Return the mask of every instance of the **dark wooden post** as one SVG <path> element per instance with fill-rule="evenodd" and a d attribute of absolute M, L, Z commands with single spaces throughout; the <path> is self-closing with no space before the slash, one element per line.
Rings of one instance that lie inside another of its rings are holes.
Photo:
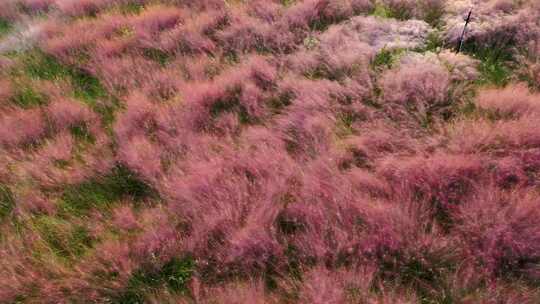
<path fill-rule="evenodd" d="M 468 24 L 469 24 L 472 13 L 472 8 L 471 8 L 465 21 L 466 21 L 460 38 L 459 41 L 457 52 L 458 53 L 460 53 L 462 49 L 464 41 L 464 38 Z"/>

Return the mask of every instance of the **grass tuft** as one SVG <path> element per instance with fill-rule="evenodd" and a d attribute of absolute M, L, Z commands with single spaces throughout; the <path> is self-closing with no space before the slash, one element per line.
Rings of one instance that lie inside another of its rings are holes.
<path fill-rule="evenodd" d="M 499 46 L 496 45 L 483 47 L 475 45 L 472 41 L 464 46 L 464 52 L 479 60 L 480 62 L 479 70 L 481 74 L 480 81 L 479 79 L 480 84 L 492 84 L 498 86 L 504 86 L 510 82 L 512 73 L 512 66 L 515 60 L 513 55 L 512 46 L 510 43 L 505 45 Z"/>
<path fill-rule="evenodd" d="M 28 108 L 37 107 L 46 104 L 48 100 L 47 96 L 37 91 L 33 88 L 27 83 L 18 83 L 16 86 L 16 90 L 14 95 L 11 99 L 12 103 L 22 108 Z"/>
<path fill-rule="evenodd" d="M 98 79 L 86 71 L 79 68 L 65 65 L 61 63 L 53 57 L 38 50 L 31 50 L 20 55 L 24 73 L 31 78 L 52 81 L 66 81 L 72 85 L 74 97 L 83 101 L 102 117 L 103 121 L 106 125 L 110 125 L 114 118 L 114 112 L 117 106 L 117 102 L 109 95 Z M 102 101 L 108 101 L 107 103 Z"/>
<path fill-rule="evenodd" d="M 93 239 L 90 235 L 88 230 L 84 227 L 79 225 L 73 225 L 67 221 L 56 217 L 48 216 L 41 216 L 35 220 L 34 224 L 43 239 L 56 256 L 68 259 L 82 256 L 93 244 Z"/>
<path fill-rule="evenodd" d="M 4 19 L 0 18 L 0 37 L 5 34 L 9 32 L 10 31 L 12 27 L 11 23 Z"/>
<path fill-rule="evenodd" d="M 116 202 L 124 198 L 130 198 L 136 201 L 142 201 L 144 198 L 156 196 L 154 192 L 149 186 L 139 179 L 130 171 L 124 167 L 118 166 L 107 176 L 95 178 L 78 185 L 68 186 L 61 197 L 60 209 L 63 213 L 78 216 L 85 216 L 93 208 L 98 208 L 101 210 L 107 210 Z"/>
<path fill-rule="evenodd" d="M 195 266 L 195 262 L 191 257 L 179 258 L 174 257 L 160 269 L 154 270 L 140 269 L 133 274 L 129 282 L 126 290 L 117 298 L 115 303 L 131 304 L 138 303 L 145 303 L 145 295 L 157 289 L 166 288 L 171 292 L 177 294 L 187 294 L 189 291 L 186 284 L 191 280 Z"/>
<path fill-rule="evenodd" d="M 0 184 L 0 219 L 4 218 L 10 214 L 14 207 L 15 203 L 12 192 L 11 192 L 10 188 L 4 185 Z"/>

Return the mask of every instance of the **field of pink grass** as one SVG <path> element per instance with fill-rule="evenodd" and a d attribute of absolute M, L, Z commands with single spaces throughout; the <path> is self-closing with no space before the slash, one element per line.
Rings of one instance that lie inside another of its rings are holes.
<path fill-rule="evenodd" d="M 0 303 L 107 303 L 116 304 L 177 303 L 454 304 L 540 304 L 540 4 L 534 0 L 11 0 L 0 0 Z M 473 9 L 460 53 L 456 52 L 467 14 Z"/>

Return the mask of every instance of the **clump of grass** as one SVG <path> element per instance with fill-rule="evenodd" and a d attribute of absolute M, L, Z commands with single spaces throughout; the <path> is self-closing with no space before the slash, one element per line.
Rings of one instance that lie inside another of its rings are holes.
<path fill-rule="evenodd" d="M 144 4 L 140 3 L 132 2 L 130 2 L 125 4 L 121 4 L 117 7 L 121 14 L 128 15 L 137 15 L 141 13 L 144 9 L 145 8 Z"/>
<path fill-rule="evenodd" d="M 50 216 L 41 216 L 35 220 L 34 226 L 48 246 L 57 257 L 69 259 L 82 256 L 90 247 L 91 249 L 94 240 L 90 235 L 88 230 L 83 226 L 77 225 L 73 225 L 66 220 Z"/>
<path fill-rule="evenodd" d="M 436 53 L 440 51 L 444 46 L 444 42 L 439 32 L 437 31 L 433 31 L 428 35 L 425 46 L 422 50 L 419 51 L 428 52 L 434 52 Z"/>
<path fill-rule="evenodd" d="M 10 31 L 12 27 L 11 23 L 4 19 L 0 18 L 0 37 L 5 34 L 9 32 Z"/>
<path fill-rule="evenodd" d="M 86 123 L 82 123 L 74 126 L 70 127 L 70 131 L 74 138 L 81 142 L 85 143 L 94 144 L 95 142 L 95 138 L 92 134 L 89 129 L 89 127 Z"/>
<path fill-rule="evenodd" d="M 187 283 L 190 281 L 194 271 L 195 263 L 191 257 L 180 258 L 174 257 L 162 267 L 158 270 L 140 269 L 133 274 L 129 282 L 126 290 L 117 298 L 115 303 L 145 303 L 145 295 L 155 290 L 162 288 L 166 288 L 171 292 L 177 294 L 188 294 Z"/>
<path fill-rule="evenodd" d="M 400 58 L 405 52 L 407 50 L 398 48 L 399 49 L 389 49 L 383 48 L 374 58 L 371 64 L 374 69 L 389 68 L 391 68 Z"/>
<path fill-rule="evenodd" d="M 492 84 L 498 86 L 505 86 L 511 80 L 512 72 L 512 65 L 515 61 L 513 56 L 512 47 L 510 43 L 506 45 L 500 45 L 478 46 L 473 42 L 465 44 L 463 51 L 480 61 L 479 70 L 481 76 L 479 80 L 480 84 Z"/>
<path fill-rule="evenodd" d="M 294 95 L 292 92 L 284 91 L 286 92 L 281 92 L 281 93 L 268 99 L 267 103 L 271 110 L 273 114 L 280 114 L 287 106 L 291 105 Z"/>
<path fill-rule="evenodd" d="M 39 51 L 31 51 L 23 55 L 22 61 L 24 64 L 24 70 L 30 77 L 39 79 L 50 80 L 67 80 L 73 87 L 75 97 L 79 98 L 91 104 L 98 99 L 107 97 L 107 93 L 99 80 L 83 70 L 74 67 L 70 67 L 62 64 L 53 57 L 45 54 Z"/>
<path fill-rule="evenodd" d="M 171 56 L 167 53 L 161 50 L 152 48 L 146 48 L 148 49 L 144 49 L 143 54 L 145 57 L 151 60 L 158 62 L 161 66 L 165 66 L 171 59 Z"/>
<path fill-rule="evenodd" d="M 20 54 L 20 60 L 23 64 L 23 71 L 29 78 L 53 81 L 66 81 L 72 85 L 74 97 L 83 101 L 90 106 L 93 110 L 101 115 L 105 124 L 110 124 L 114 118 L 114 112 L 117 106 L 117 101 L 111 96 L 107 92 L 99 80 L 89 73 L 79 68 L 65 65 L 61 63 L 53 57 L 38 50 L 32 50 L 24 53 Z M 108 101 L 107 103 L 101 101 Z"/>
<path fill-rule="evenodd" d="M 12 192 L 11 192 L 10 188 L 4 185 L 0 184 L 0 219 L 2 219 L 10 214 L 14 207 L 15 203 Z"/>
<path fill-rule="evenodd" d="M 12 103 L 22 108 L 30 108 L 35 107 L 46 104 L 48 100 L 46 96 L 40 92 L 37 91 L 31 86 L 27 83 L 17 83 L 15 93 L 11 99 Z"/>
<path fill-rule="evenodd" d="M 377 3 L 374 7 L 373 12 L 372 10 L 371 15 L 382 18 L 392 18 L 392 13 L 388 7 L 380 3 Z"/>
<path fill-rule="evenodd" d="M 239 99 L 242 89 L 236 87 L 231 89 L 228 95 L 218 100 L 210 106 L 210 114 L 214 119 L 225 113 L 231 113 L 235 112 L 238 113 L 238 118 L 240 123 L 245 124 L 252 122 L 252 118 L 248 113 L 246 109 L 241 103 Z"/>
<path fill-rule="evenodd" d="M 140 201 L 148 197 L 155 197 L 154 191 L 130 171 L 124 167 L 118 165 L 108 176 L 98 177 L 80 184 L 67 187 L 61 198 L 60 210 L 66 214 L 71 214 L 77 216 L 85 216 L 93 208 L 98 208 L 101 210 L 107 210 L 116 202 L 124 198 L 130 198 L 136 201 Z"/>
<path fill-rule="evenodd" d="M 406 6 L 398 5 L 391 7 L 382 3 L 377 3 L 371 13 L 371 15 L 382 18 L 392 18 L 400 20 L 406 20 L 412 17 L 410 10 Z"/>

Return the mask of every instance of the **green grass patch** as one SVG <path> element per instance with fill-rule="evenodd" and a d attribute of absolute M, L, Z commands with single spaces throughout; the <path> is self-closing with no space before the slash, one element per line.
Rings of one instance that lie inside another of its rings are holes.
<path fill-rule="evenodd" d="M 31 85 L 26 82 L 20 82 L 15 85 L 15 92 L 11 99 L 12 103 L 22 108 L 28 108 L 37 107 L 46 104 L 48 100 L 47 96 L 35 90 Z"/>
<path fill-rule="evenodd" d="M 12 27 L 11 23 L 4 19 L 0 18 L 0 37 L 5 34 L 9 32 L 12 28 Z"/>
<path fill-rule="evenodd" d="M 441 26 L 442 22 L 442 16 L 444 15 L 445 11 L 444 4 L 440 4 L 442 5 L 432 5 L 434 6 L 426 5 L 422 5 L 425 6 L 421 9 L 424 11 L 423 20 L 427 22 L 429 24 L 434 27 L 438 27 Z"/>
<path fill-rule="evenodd" d="M 291 92 L 285 91 L 275 95 L 268 99 L 267 104 L 270 108 L 273 114 L 280 114 L 287 107 L 292 104 L 292 100 L 294 99 L 294 94 Z"/>
<path fill-rule="evenodd" d="M 130 279 L 126 290 L 115 299 L 114 303 L 123 304 L 146 303 L 145 295 L 150 294 L 154 291 L 165 288 L 171 292 L 177 294 L 187 294 L 189 291 L 186 284 L 190 281 L 194 271 L 195 263 L 193 259 L 189 257 L 184 258 L 173 258 L 162 267 L 156 270 L 141 269 L 135 272 Z"/>
<path fill-rule="evenodd" d="M 213 103 L 210 108 L 210 113 L 212 118 L 215 119 L 221 115 L 227 113 L 238 113 L 238 119 L 241 124 L 248 124 L 253 122 L 253 118 L 249 116 L 249 115 L 245 107 L 240 103 L 239 98 L 241 92 L 241 88 L 235 88 L 230 89 L 227 95 Z"/>
<path fill-rule="evenodd" d="M 374 58 L 371 63 L 372 67 L 375 69 L 387 68 L 391 68 L 396 62 L 398 62 L 401 57 L 407 50 L 399 48 L 397 49 L 389 49 L 383 48 Z"/>
<path fill-rule="evenodd" d="M 354 124 L 356 121 L 360 119 L 359 115 L 353 111 L 344 111 L 337 114 L 336 128 L 336 132 L 339 137 L 346 137 L 355 133 Z"/>
<path fill-rule="evenodd" d="M 288 7 L 291 6 L 296 3 L 296 0 L 281 0 L 281 4 L 284 6 Z"/>
<path fill-rule="evenodd" d="M 385 18 L 390 18 L 392 17 L 392 13 L 389 8 L 384 5 L 377 3 L 374 8 L 370 15 L 372 15 L 376 17 Z"/>
<path fill-rule="evenodd" d="M 145 57 L 153 61 L 158 62 L 161 66 L 165 66 L 171 59 L 171 56 L 166 52 L 158 49 L 150 48 L 146 48 L 148 49 L 144 49 L 143 54 Z"/>
<path fill-rule="evenodd" d="M 47 245 L 57 257 L 70 259 L 82 256 L 88 249 L 92 247 L 94 241 L 85 227 L 78 225 L 74 225 L 63 219 L 50 216 L 40 216 L 34 221 L 34 226 L 37 230 Z"/>
<path fill-rule="evenodd" d="M 114 168 L 110 174 L 102 177 L 98 177 L 80 184 L 68 186 L 61 197 L 60 208 L 61 213 L 79 216 L 86 216 L 91 209 L 96 208 L 102 210 L 108 210 L 115 203 L 124 198 L 130 198 L 137 202 L 149 197 L 156 197 L 157 195 L 153 190 L 130 171 L 124 167 L 119 166 Z"/>
<path fill-rule="evenodd" d="M 118 7 L 119 12 L 122 14 L 127 15 L 137 15 L 141 13 L 144 9 L 145 8 L 144 4 L 135 2 L 131 2 L 124 4 L 120 4 Z"/>
<path fill-rule="evenodd" d="M 107 92 L 98 79 L 86 71 L 76 67 L 62 64 L 55 58 L 38 50 L 32 50 L 19 54 L 19 58 L 23 65 L 22 72 L 30 78 L 53 81 L 66 81 L 71 84 L 73 91 L 72 93 L 74 97 L 83 101 L 102 117 L 103 121 L 106 125 L 110 125 L 114 119 L 114 113 L 119 103 L 111 96 Z"/>
<path fill-rule="evenodd" d="M 4 185 L 0 184 L 0 220 L 4 218 L 10 214 L 14 207 L 15 203 L 12 192 L 11 192 L 10 188 Z"/>
<path fill-rule="evenodd" d="M 504 86 L 511 80 L 512 72 L 512 67 L 515 62 L 512 49 L 512 42 L 502 43 L 500 45 L 478 46 L 473 42 L 469 42 L 463 46 L 463 52 L 472 56 L 480 61 L 479 71 L 481 75 L 479 80 L 479 84 L 492 84 L 498 86 Z"/>
<path fill-rule="evenodd" d="M 444 42 L 442 38 L 440 33 L 437 31 L 433 31 L 428 35 L 425 46 L 423 49 L 419 50 L 421 52 L 432 52 L 436 53 L 443 49 L 444 45 Z"/>
<path fill-rule="evenodd" d="M 91 133 L 87 124 L 85 123 L 80 123 L 69 128 L 70 132 L 77 141 L 84 143 L 88 143 L 93 145 L 95 142 L 95 138 Z"/>
<path fill-rule="evenodd" d="M 371 14 L 376 17 L 385 18 L 394 18 L 400 20 L 406 20 L 412 17 L 411 11 L 407 7 L 403 6 L 396 5 L 395 7 L 390 7 L 381 3 L 376 3 L 376 4 Z"/>

